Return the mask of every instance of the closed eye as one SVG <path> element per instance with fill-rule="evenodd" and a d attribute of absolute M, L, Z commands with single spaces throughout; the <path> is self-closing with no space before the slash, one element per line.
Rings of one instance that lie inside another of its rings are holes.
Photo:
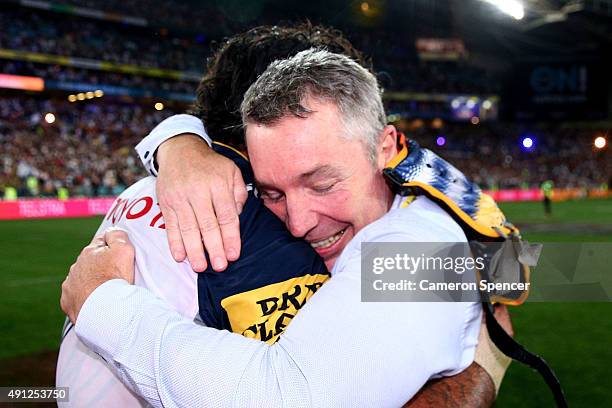
<path fill-rule="evenodd" d="M 317 185 L 312 187 L 312 189 L 314 192 L 322 194 L 325 193 L 329 192 L 335 187 L 336 183 L 335 182 L 330 184 Z"/>
<path fill-rule="evenodd" d="M 267 191 L 263 191 L 261 192 L 260 193 L 260 198 L 265 201 L 270 202 L 277 202 L 281 201 L 284 197 L 284 194 L 277 192 Z"/>

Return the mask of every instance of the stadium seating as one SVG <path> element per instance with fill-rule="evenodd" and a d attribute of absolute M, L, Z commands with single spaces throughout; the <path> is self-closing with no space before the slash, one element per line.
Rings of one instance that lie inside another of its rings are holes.
<path fill-rule="evenodd" d="M 160 121 L 173 113 L 168 109 L 156 112 L 152 106 L 131 103 L 121 104 L 114 102 L 70 103 L 66 101 L 28 98 L 22 97 L 0 97 L 0 143 L 3 147 L 0 157 L 0 190 L 7 186 L 16 187 L 20 196 L 57 196 L 59 188 L 67 188 L 70 196 L 98 196 L 115 195 L 145 174 L 135 156 L 133 146 Z M 435 150 L 465 171 L 484 188 L 536 188 L 545 180 L 552 179 L 556 187 L 577 188 L 597 188 L 609 182 L 612 166 L 609 152 L 596 153 L 592 148 L 593 130 L 565 129 L 554 127 L 530 129 L 537 144 L 528 152 L 520 147 L 520 136 L 526 131 L 515 125 L 497 123 L 475 126 L 468 124 L 447 124 L 441 130 L 425 126 L 405 131 L 408 136 Z M 435 140 L 442 133 L 446 140 L 445 146 L 436 146 Z M 53 113 L 55 120 L 52 124 L 45 121 L 46 113 Z"/>
<path fill-rule="evenodd" d="M 434 129 L 425 126 L 416 130 L 409 130 L 407 133 L 426 146 L 434 150 L 471 176 L 482 188 L 489 189 L 522 188 L 539 188 L 543 181 L 552 180 L 557 188 L 597 189 L 610 184 L 612 173 L 612 158 L 609 150 L 597 151 L 592 144 L 596 135 L 605 134 L 604 130 L 586 128 L 565 128 L 556 124 L 523 126 L 504 122 L 487 122 L 477 126 L 466 124 L 460 125 L 456 124 L 448 125 L 441 129 Z M 529 150 L 521 144 L 524 137 L 530 137 L 534 144 Z M 436 142 L 441 134 L 445 139 L 445 145 L 439 146 Z"/>
<path fill-rule="evenodd" d="M 139 105 L 101 104 L 72 104 L 68 102 L 19 98 L 0 98 L 0 143 L 3 147 L 0 156 L 1 171 L 0 176 L 0 194 L 4 195 L 5 187 L 15 187 L 20 197 L 57 197 L 61 188 L 67 189 L 70 196 L 111 196 L 119 194 L 123 189 L 146 174 L 137 160 L 133 147 L 154 125 L 173 113 L 168 110 L 157 112 L 151 106 L 149 112 Z M 54 123 L 47 123 L 46 113 L 54 113 Z"/>
<path fill-rule="evenodd" d="M 44 78 L 46 91 L 35 96 L 11 91 L 0 91 L 0 166 L 0 198 L 7 186 L 15 188 L 19 196 L 56 196 L 60 190 L 72 196 L 113 196 L 145 174 L 137 162 L 132 147 L 159 121 L 172 113 L 169 109 L 156 112 L 150 99 L 141 100 L 137 98 L 164 95 L 171 100 L 182 101 L 181 111 L 192 98 L 212 43 L 227 34 L 265 21 L 254 20 L 241 24 L 233 20 L 231 31 L 222 7 L 204 6 L 195 9 L 186 3 L 163 0 L 149 8 L 144 0 L 68 0 L 63 11 L 40 10 L 35 4 L 25 7 L 9 2 L 0 12 L 0 26 L 4 27 L 0 41 L 0 71 L 4 74 Z M 553 180 L 555 187 L 591 189 L 609 185 L 612 166 L 609 149 L 598 152 L 591 148 L 596 129 L 564 128 L 558 125 L 528 126 L 483 120 L 480 125 L 446 122 L 441 128 L 428 122 L 449 106 L 411 102 L 419 109 L 404 110 L 398 124 L 409 136 L 440 153 L 488 189 L 519 188 L 537 188 L 545 180 Z M 410 41 L 395 42 L 396 30 L 346 30 L 351 41 L 370 56 L 381 83 L 387 93 L 409 93 L 433 96 L 440 94 L 489 95 L 500 92 L 500 79 L 464 61 L 421 61 Z M 93 90 L 98 88 L 113 89 L 115 98 L 71 103 L 66 100 L 68 94 L 82 91 L 83 87 Z M 531 134 L 536 144 L 530 149 L 520 147 L 521 136 Z M 93 19 L 73 7 L 83 7 L 103 12 Z M 415 111 L 423 115 L 417 127 L 407 120 Z M 402 111 L 402 102 L 387 101 L 391 111 Z M 53 123 L 45 122 L 47 112 L 56 116 Z M 444 135 L 445 144 L 439 145 L 435 140 Z M 139 18 L 136 22 L 125 20 L 126 16 Z"/>
<path fill-rule="evenodd" d="M 7 27 L 6 35 L 0 37 L 0 49 L 15 50 L 23 52 L 84 58 L 118 64 L 134 65 L 145 68 L 157 68 L 189 72 L 197 76 L 203 72 L 211 41 L 222 39 L 199 34 L 177 34 L 164 28 L 136 27 L 97 20 L 85 19 L 79 16 L 57 14 L 30 9 L 12 8 L 0 12 L 0 26 Z M 455 61 L 419 63 L 415 51 L 410 47 L 386 46 L 393 43 L 390 33 L 364 31 L 350 33 L 351 40 L 362 49 L 369 51 L 384 86 L 389 90 L 436 93 L 494 93 L 499 91 L 499 82 L 484 70 Z M 49 78 L 77 76 L 81 79 L 91 77 L 95 82 L 108 79 L 93 70 L 63 73 L 71 70 L 64 67 L 55 67 L 52 72 L 37 65 L 17 64 L 11 71 L 24 75 L 34 72 L 42 72 L 42 76 Z M 111 78 L 111 83 L 134 81 L 136 87 L 143 80 L 123 73 L 123 79 Z M 104 8 L 106 2 L 90 2 Z M 165 82 L 165 88 L 173 87 Z M 192 21 L 189 27 L 195 27 Z"/>

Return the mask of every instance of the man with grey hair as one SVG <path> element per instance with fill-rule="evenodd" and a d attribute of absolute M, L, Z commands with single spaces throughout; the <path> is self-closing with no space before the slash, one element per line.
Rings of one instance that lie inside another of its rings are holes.
<path fill-rule="evenodd" d="M 323 258 L 330 271 L 344 247 L 361 228 L 384 215 L 395 198 L 382 175 L 382 169 L 396 155 L 397 133 L 393 126 L 387 126 L 380 90 L 374 76 L 360 65 L 343 55 L 313 49 L 299 53 L 293 58 L 273 63 L 245 94 L 241 109 L 246 131 L 251 164 L 256 175 L 260 195 L 267 207 L 284 221 L 293 235 L 307 240 Z M 296 152 L 306 163 L 298 170 L 309 177 L 295 180 L 299 191 L 295 196 L 279 188 L 278 183 L 283 174 L 291 175 L 293 167 L 300 163 L 299 157 L 283 157 L 289 152 Z M 322 129 L 314 128 L 303 137 L 306 146 L 296 147 L 295 135 L 304 130 L 306 124 L 318 124 L 320 118 Z M 295 220 L 303 215 L 317 220 L 317 229 L 310 230 L 310 224 Z M 317 160 L 324 152 L 330 165 L 324 166 Z M 364 152 L 366 160 L 361 167 L 355 168 L 357 160 Z M 353 167 L 342 168 L 343 155 Z M 337 195 L 349 193 L 350 197 L 337 200 Z M 317 211 L 312 211 L 313 204 L 309 200 L 315 197 Z M 319 245 L 330 240 L 334 241 L 334 245 Z M 321 142 L 314 136 L 319 134 L 325 138 Z M 308 146 L 313 150 L 310 154 L 304 154 Z M 349 188 L 336 188 L 350 182 Z M 269 149 L 269 144 L 277 145 L 275 149 Z M 331 143 L 329 151 L 323 148 Z M 312 186 L 305 182 L 316 181 Z M 285 142 L 286 148 L 278 147 Z"/>
<path fill-rule="evenodd" d="M 306 96 L 314 96 L 320 99 L 333 101 L 341 114 L 340 118 L 348 139 L 361 138 L 372 161 L 375 161 L 378 137 L 385 127 L 387 122 L 379 87 L 376 78 L 362 66 L 346 56 L 321 50 L 312 49 L 306 52 L 299 53 L 292 59 L 273 63 L 265 73 L 265 80 L 257 81 L 245 94 L 241 109 L 244 124 L 249 122 L 266 125 L 272 124 L 282 117 L 288 115 L 303 118 L 307 117 L 313 112 L 301 103 Z"/>
<path fill-rule="evenodd" d="M 100 245 L 98 250 L 82 254 L 63 286 L 62 305 L 73 321 L 80 338 L 109 362 L 123 380 L 155 406 L 398 406 L 409 400 L 428 379 L 459 373 L 472 362 L 480 324 L 480 305 L 472 303 L 361 303 L 361 242 L 466 242 L 465 234 L 451 217 L 427 198 L 419 197 L 406 207 L 403 198 L 393 194 L 382 175 L 383 167 L 396 156 L 398 143 L 395 127 L 385 125 L 380 93 L 374 76 L 346 57 L 320 50 L 309 50 L 272 64 L 247 92 L 242 107 L 251 162 L 263 201 L 287 226 L 292 234 L 309 242 L 331 270 L 332 278 L 316 292 L 273 346 L 227 332 L 198 326 L 174 313 L 148 291 L 128 284 L 133 274 L 133 263 L 115 261 L 126 249 L 126 236 L 119 247 Z M 114 258 L 113 268 L 99 268 L 96 257 Z"/>

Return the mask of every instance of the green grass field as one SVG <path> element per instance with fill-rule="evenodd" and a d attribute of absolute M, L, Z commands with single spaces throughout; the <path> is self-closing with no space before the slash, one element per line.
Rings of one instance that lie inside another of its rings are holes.
<path fill-rule="evenodd" d="M 2 335 L 0 342 L 0 359 L 39 351 L 57 349 L 64 315 L 59 308 L 60 286 L 67 273 L 69 266 L 73 263 L 83 246 L 88 244 L 100 223 L 102 218 L 84 218 L 80 219 L 61 219 L 0 221 L 0 331 Z"/>
<path fill-rule="evenodd" d="M 82 247 L 88 243 L 100 222 L 100 218 L 81 219 L 32 220 L 24 221 L 0 221 L 0 375 L 3 368 L 3 361 L 44 351 L 57 350 L 63 319 L 59 306 L 60 286 L 70 265 Z M 526 346 L 546 358 L 556 370 L 565 388 L 571 406 L 602 407 L 610 405 L 609 368 L 612 363 L 612 303 L 530 303 L 511 310 L 517 338 Z M 515 203 L 502 205 L 509 218 L 522 229 L 523 235 L 532 242 L 561 241 L 612 241 L 612 200 L 554 202 L 552 218 L 544 217 L 541 203 Z M 552 406 L 552 400 L 540 377 L 529 369 L 513 363 L 502 386 L 497 406 L 501 407 L 520 406 L 533 407 Z"/>
<path fill-rule="evenodd" d="M 520 307 L 511 309 L 517 339 L 531 350 L 543 356 L 555 370 L 564 387 L 571 407 L 607 407 L 611 405 L 612 396 L 608 381 L 612 362 L 612 303 L 528 303 Z M 553 212 L 550 218 L 544 216 L 541 203 L 507 203 L 501 206 L 508 218 L 521 227 L 524 237 L 533 242 L 612 242 L 612 200 L 585 200 L 553 203 Z M 504 380 L 497 403 L 498 407 L 523 406 L 536 407 L 553 406 L 553 399 L 538 374 L 519 364 L 513 362 Z"/>

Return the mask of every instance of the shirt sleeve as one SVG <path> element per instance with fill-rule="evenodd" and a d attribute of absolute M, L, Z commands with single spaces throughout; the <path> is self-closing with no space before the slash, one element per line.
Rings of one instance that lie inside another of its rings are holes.
<path fill-rule="evenodd" d="M 114 366 L 123 381 L 129 383 L 154 406 L 271 406 L 399 406 L 407 402 L 431 377 L 453 374 L 467 367 L 473 359 L 480 321 L 480 308 L 475 303 L 361 302 L 361 255 L 356 253 L 345 258 L 333 277 L 316 293 L 297 315 L 276 344 L 271 346 L 233 333 L 198 326 L 180 316 L 145 289 L 129 285 L 123 280 L 109 281 L 97 288 L 84 304 L 77 321 L 76 332 L 85 343 Z M 391 235 L 389 241 L 405 238 Z"/>
<path fill-rule="evenodd" d="M 194 116 L 186 114 L 179 114 L 169 117 L 160 123 L 135 147 L 138 155 L 147 171 L 153 176 L 157 176 L 157 169 L 154 162 L 154 155 L 159 146 L 165 141 L 180 134 L 187 133 L 195 134 L 201 137 L 210 147 L 212 143 L 212 139 L 208 136 L 200 119 Z"/>

